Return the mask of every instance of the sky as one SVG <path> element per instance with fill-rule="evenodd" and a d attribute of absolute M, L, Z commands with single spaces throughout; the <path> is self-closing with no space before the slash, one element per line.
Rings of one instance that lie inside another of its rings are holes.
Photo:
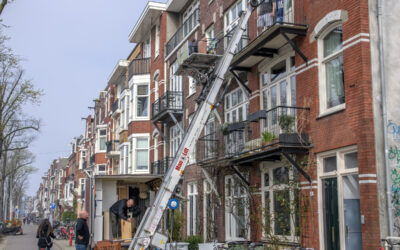
<path fill-rule="evenodd" d="M 44 92 L 40 106 L 27 107 L 26 113 L 42 120 L 42 127 L 39 136 L 32 144 L 30 150 L 36 155 L 34 167 L 39 170 L 29 178 L 28 195 L 35 195 L 42 177 L 49 167 L 52 161 L 60 157 L 67 157 L 70 153 L 70 143 L 73 137 L 78 136 L 84 133 L 84 121 L 80 119 L 94 112 L 87 107 L 94 105 L 93 101 L 106 86 L 108 79 L 119 59 L 126 59 L 135 45 L 129 42 L 128 37 L 137 20 L 140 16 L 148 1 L 144 0 L 17 0 L 6 6 L 1 16 L 3 23 L 10 27 L 5 29 L 5 34 L 11 38 L 8 44 L 16 54 L 24 59 L 22 65 L 26 72 L 25 78 L 32 80 L 36 88 L 41 88 Z"/>

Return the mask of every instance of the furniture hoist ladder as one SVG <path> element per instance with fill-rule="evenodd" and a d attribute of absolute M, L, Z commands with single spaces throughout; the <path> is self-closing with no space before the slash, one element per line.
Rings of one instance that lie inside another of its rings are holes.
<path fill-rule="evenodd" d="M 150 244 L 153 237 L 157 229 L 159 223 L 168 205 L 169 200 L 181 178 L 188 161 L 188 156 L 195 146 L 198 139 L 205 125 L 210 114 L 214 107 L 219 91 L 223 84 L 225 75 L 228 71 L 236 49 L 245 30 L 253 8 L 257 7 L 262 1 L 256 0 L 252 0 L 247 7 L 247 10 L 242 13 L 235 31 L 228 45 L 226 50 L 209 79 L 211 83 L 205 86 L 205 96 L 204 101 L 200 104 L 188 129 L 165 176 L 160 188 L 155 198 L 154 204 L 147 209 L 135 235 L 130 244 L 129 250 L 133 249 L 138 250 L 146 249 Z"/>

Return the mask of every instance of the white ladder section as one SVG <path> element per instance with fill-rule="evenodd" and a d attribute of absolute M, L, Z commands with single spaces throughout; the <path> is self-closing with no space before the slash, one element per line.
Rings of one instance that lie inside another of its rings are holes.
<path fill-rule="evenodd" d="M 246 11 L 243 12 L 236 29 L 229 44 L 214 73 L 215 80 L 209 87 L 209 91 L 205 100 L 200 105 L 178 150 L 174 159 L 165 176 L 162 184 L 155 198 L 154 204 L 147 210 L 129 247 L 129 250 L 133 249 L 138 250 L 146 249 L 150 244 L 151 240 L 166 209 L 170 198 L 183 173 L 188 161 L 188 155 L 194 148 L 212 110 L 219 91 L 223 83 L 225 75 L 228 70 L 238 44 L 246 28 L 248 20 L 251 14 L 251 5 L 249 4 Z"/>

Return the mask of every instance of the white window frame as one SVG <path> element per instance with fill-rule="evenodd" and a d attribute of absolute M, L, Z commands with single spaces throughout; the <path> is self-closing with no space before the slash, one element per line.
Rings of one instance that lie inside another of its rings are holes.
<path fill-rule="evenodd" d="M 182 91 L 182 76 L 178 75 L 174 75 L 177 70 L 179 66 L 179 64 L 178 60 L 175 60 L 170 66 L 170 77 L 169 90 L 172 91 Z"/>
<path fill-rule="evenodd" d="M 285 106 L 289 106 L 294 107 L 297 105 L 296 100 L 296 93 L 292 93 L 293 87 L 295 92 L 297 91 L 296 86 L 296 78 L 295 69 L 294 65 L 291 65 L 291 58 L 295 55 L 293 51 L 287 54 L 277 58 L 261 70 L 260 79 L 260 96 L 261 94 L 260 103 L 260 107 L 265 110 L 269 110 L 273 108 L 272 106 L 271 89 L 276 87 L 276 102 L 277 100 L 276 106 L 282 106 L 281 93 L 281 84 L 286 81 L 286 102 Z M 274 80 L 275 81 L 271 81 L 271 72 L 272 68 L 284 60 L 286 64 L 286 72 L 284 76 Z M 277 137 L 280 132 L 279 122 L 277 120 L 276 124 L 272 124 L 270 115 L 267 120 L 260 123 L 261 131 L 273 131 Z M 264 92 L 267 91 L 267 102 L 265 107 L 264 101 L 265 97 Z M 294 110 L 293 109 L 291 114 L 289 109 L 288 114 L 295 115 L 293 114 Z M 266 124 L 267 121 L 270 124 Z"/>
<path fill-rule="evenodd" d="M 325 249 L 325 237 L 324 228 L 325 230 L 323 207 L 323 191 L 322 180 L 328 178 L 337 178 L 338 198 L 339 229 L 340 249 L 345 249 L 345 233 L 344 216 L 343 177 L 351 175 L 358 174 L 358 168 L 345 169 L 345 155 L 353 153 L 358 152 L 357 146 L 350 146 L 348 147 L 342 148 L 321 153 L 317 155 L 318 188 L 318 206 L 319 212 L 318 212 L 320 243 L 320 249 L 323 250 Z M 329 172 L 324 172 L 324 166 L 323 161 L 324 159 L 332 156 L 336 156 L 336 170 Z"/>
<path fill-rule="evenodd" d="M 96 174 L 99 175 L 107 175 L 107 165 L 105 164 L 97 164 L 96 167 Z M 100 170 L 100 166 L 104 166 L 104 171 L 102 171 Z"/>
<path fill-rule="evenodd" d="M 160 52 L 160 24 L 157 24 L 155 27 L 155 57 L 158 57 Z"/>
<path fill-rule="evenodd" d="M 290 186 L 286 184 L 274 185 L 273 182 L 273 171 L 278 168 L 285 167 L 281 162 L 276 163 L 264 162 L 262 165 L 262 172 L 261 170 L 262 176 L 261 180 L 262 182 L 261 187 L 262 199 L 262 203 L 263 213 L 265 212 L 266 202 L 265 197 L 265 193 L 269 191 L 269 204 L 271 220 L 271 227 L 272 231 L 271 233 L 283 241 L 287 241 L 288 240 L 292 242 L 298 242 L 299 240 L 298 236 L 296 236 L 296 227 L 295 229 L 296 222 L 293 217 L 295 216 L 290 214 L 290 235 L 281 235 L 275 234 L 275 220 L 274 215 L 275 217 L 274 204 L 274 197 L 273 193 L 276 191 L 281 191 L 290 188 Z M 289 190 L 289 194 L 291 202 L 295 199 L 294 190 Z M 292 168 L 288 166 L 289 170 L 289 182 L 294 177 Z M 265 186 L 265 174 L 268 173 L 270 186 Z M 264 215 L 263 217 L 263 223 L 266 223 Z M 263 229 L 263 236 L 265 239 L 265 233 Z M 294 208 L 292 206 L 291 211 L 294 211 Z"/>
<path fill-rule="evenodd" d="M 182 24 L 183 26 L 185 22 L 200 6 L 200 1 L 196 0 L 198 1 L 194 1 L 184 12 L 182 16 Z M 196 25 L 192 24 L 192 29 L 189 30 L 190 27 L 188 27 L 186 35 L 185 32 L 185 27 L 183 27 L 184 31 L 183 32 L 184 35 L 182 36 L 186 37 L 189 36 L 192 32 L 194 30 L 200 25 L 199 23 Z M 182 41 L 186 40 L 186 38 L 182 40 Z M 194 21 L 196 20 L 191 20 Z"/>
<path fill-rule="evenodd" d="M 170 143 L 169 141 L 170 155 L 172 157 L 174 157 L 179 147 L 182 142 L 183 137 L 182 134 L 177 125 L 174 125 L 170 127 L 170 131 L 169 135 Z"/>
<path fill-rule="evenodd" d="M 233 30 L 234 27 L 238 25 L 240 17 L 239 16 L 238 7 L 241 2 L 241 11 L 245 11 L 247 7 L 246 3 L 248 2 L 245 0 L 239 0 L 232 4 L 231 6 L 224 14 L 224 35 L 226 35 Z M 238 49 L 240 50 L 246 46 L 247 46 L 248 42 L 247 38 L 248 36 L 248 29 L 247 27 L 243 34 L 239 44 L 238 45 Z M 226 38 L 225 40 L 225 46 L 227 46 L 227 44 L 228 40 Z M 226 19 L 229 18 L 229 20 Z M 229 23 L 226 22 L 229 21 Z M 235 18 L 234 16 L 235 13 Z M 233 31 L 232 34 L 233 36 Z"/>
<path fill-rule="evenodd" d="M 250 237 L 249 215 L 248 200 L 248 196 L 243 186 L 234 184 L 240 182 L 238 179 L 231 175 L 227 175 L 225 178 L 225 236 L 226 240 L 235 241 L 241 241 L 248 240 Z M 240 237 L 235 233 L 238 227 L 238 223 L 236 218 L 237 216 L 237 211 L 233 211 L 236 215 L 236 216 L 229 211 L 237 209 L 237 206 L 234 205 L 235 199 L 245 199 L 244 211 L 245 221 L 246 238 Z M 228 191 L 229 185 L 229 179 L 230 183 L 231 195 Z M 234 188 L 237 188 L 237 195 L 235 195 Z"/>
<path fill-rule="evenodd" d="M 198 203 L 198 194 L 197 183 L 195 182 L 189 182 L 191 183 L 187 183 L 187 200 L 188 198 L 187 207 L 187 236 L 197 235 L 198 213 L 197 205 Z M 193 208 L 193 217 L 190 216 L 190 212 L 191 205 Z M 193 200 L 193 204 L 191 204 L 191 199 L 190 201 L 191 196 Z M 191 222 L 193 224 L 193 228 L 190 227 Z M 190 231 L 193 230 L 192 232 Z"/>
<path fill-rule="evenodd" d="M 107 146 L 107 125 L 98 125 L 97 128 L 96 145 L 96 152 L 97 152 L 101 153 L 106 152 Z M 100 145 L 102 137 L 104 140 L 105 138 L 105 144 L 104 142 L 105 147 L 104 150 L 101 150 L 101 145 Z M 105 129 L 105 135 L 100 135 L 102 130 L 103 132 Z"/>
<path fill-rule="evenodd" d="M 336 22 L 324 30 L 319 37 L 317 42 L 318 46 L 318 59 L 319 93 L 319 117 L 331 114 L 337 112 L 346 108 L 346 102 L 343 103 L 327 109 L 326 73 L 326 63 L 332 60 L 341 56 L 343 57 L 344 45 L 342 39 L 342 48 L 335 52 L 325 58 L 324 55 L 324 38 L 332 31 L 339 26 L 343 27 L 341 22 Z M 344 96 L 345 94 L 345 86 L 343 86 Z"/>
<path fill-rule="evenodd" d="M 214 198 L 212 194 L 213 194 L 211 186 L 212 184 L 207 181 L 209 180 L 203 180 L 203 238 L 204 242 L 207 242 L 208 228 L 208 221 L 212 220 L 210 221 L 215 224 L 215 216 L 214 207 L 213 205 L 209 206 L 207 203 L 207 197 L 209 194 L 210 198 L 210 203 L 212 204 Z M 211 217 L 208 213 L 209 209 L 211 209 Z M 214 229 L 211 229 L 212 234 L 214 231 Z"/>
<path fill-rule="evenodd" d="M 205 159 L 209 159 L 214 157 L 216 154 L 215 150 L 216 142 L 214 141 L 216 136 L 215 133 L 216 129 L 215 122 L 215 117 L 213 113 L 211 113 L 204 128 L 204 135 L 207 136 L 206 140 L 204 144 L 205 149 L 204 147 L 205 156 L 204 154 Z"/>
<path fill-rule="evenodd" d="M 119 145 L 120 154 L 119 171 L 120 174 L 129 174 L 129 170 L 128 172 L 129 166 L 129 144 L 128 142 L 124 142 Z"/>
<path fill-rule="evenodd" d="M 205 34 L 205 36 L 206 34 L 207 52 L 212 44 L 213 45 L 212 41 L 213 42 L 215 38 L 215 32 L 214 25 L 212 25 L 206 30 Z"/>
<path fill-rule="evenodd" d="M 189 76 L 188 77 L 188 97 L 189 97 L 196 93 L 196 81 L 193 77 Z"/>
<path fill-rule="evenodd" d="M 86 179 L 84 178 L 79 178 L 79 194 L 80 196 L 83 190 L 84 192 L 86 185 L 86 181 L 85 183 Z"/>
<path fill-rule="evenodd" d="M 150 85 L 148 81 L 146 80 L 134 81 L 134 77 L 132 77 L 129 84 L 132 97 L 131 97 L 129 102 L 130 106 L 131 113 L 130 122 L 133 121 L 146 121 L 150 119 Z M 137 106 L 138 98 L 140 97 L 147 97 L 147 115 L 145 116 L 139 116 L 137 112 Z M 138 95 L 138 87 L 141 86 L 147 86 L 147 95 Z"/>
<path fill-rule="evenodd" d="M 248 109 L 249 101 L 245 99 L 245 94 L 242 89 L 238 87 L 225 95 L 224 104 L 224 109 L 225 107 L 224 113 L 225 123 L 235 123 L 240 121 L 244 121 L 247 119 L 248 113 Z M 237 101 L 236 105 L 232 105 L 233 101 L 232 101 L 234 96 L 236 96 L 240 92 L 241 92 L 242 98 L 242 102 Z M 242 108 L 242 116 L 240 120 L 239 116 L 239 109 Z M 236 118 L 237 118 L 234 122 L 233 120 L 233 113 L 236 113 Z M 226 108 L 226 103 L 229 102 L 229 108 Z"/>
<path fill-rule="evenodd" d="M 145 40 L 144 38 L 143 45 L 143 58 L 150 58 L 151 56 L 151 37 L 149 34 L 146 38 Z"/>
<path fill-rule="evenodd" d="M 79 169 L 83 169 L 83 162 L 85 161 L 86 155 L 86 149 L 82 149 L 81 151 L 80 149 L 80 154 L 79 165 Z"/>
<path fill-rule="evenodd" d="M 128 159 L 131 171 L 130 174 L 137 174 L 150 173 L 150 134 L 148 133 L 137 133 L 139 134 L 134 134 L 130 135 L 128 140 L 129 140 L 130 147 L 131 149 L 129 153 L 129 159 Z M 136 164 L 137 156 L 137 150 L 147 150 L 147 161 L 148 165 L 147 169 L 137 169 L 137 162 Z M 147 139 L 148 147 L 146 148 L 137 148 L 137 139 Z"/>

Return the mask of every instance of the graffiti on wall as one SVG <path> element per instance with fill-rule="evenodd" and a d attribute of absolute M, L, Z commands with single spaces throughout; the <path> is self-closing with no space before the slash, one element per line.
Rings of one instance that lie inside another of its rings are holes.
<path fill-rule="evenodd" d="M 390 162 L 389 162 L 391 169 L 391 195 L 393 211 L 394 223 L 394 229 L 396 235 L 400 235 L 400 126 L 397 122 L 390 121 L 387 126 L 387 131 L 389 143 L 392 144 L 387 152 L 387 156 Z"/>
<path fill-rule="evenodd" d="M 400 142 L 400 125 L 397 124 L 397 123 L 390 121 L 387 126 L 387 133 L 391 136 L 394 141 L 399 142 Z"/>

